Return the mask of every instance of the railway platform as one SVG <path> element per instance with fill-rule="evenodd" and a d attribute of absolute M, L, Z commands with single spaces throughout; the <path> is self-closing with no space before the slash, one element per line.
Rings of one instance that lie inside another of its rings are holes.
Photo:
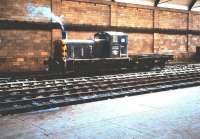
<path fill-rule="evenodd" d="M 200 87 L 193 87 L 184 89 L 170 90 L 156 93 L 146 94 L 136 96 L 120 98 L 75 105 L 47 110 L 38 111 L 21 114 L 11 115 L 4 116 L 0 118 L 0 139 L 10 139 L 15 138 L 25 139 L 29 138 L 34 139 L 104 139 L 169 139 L 199 139 L 200 125 L 200 97 L 199 93 Z"/>

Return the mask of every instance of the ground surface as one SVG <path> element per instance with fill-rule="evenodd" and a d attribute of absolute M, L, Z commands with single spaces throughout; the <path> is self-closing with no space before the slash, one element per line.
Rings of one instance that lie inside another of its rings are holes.
<path fill-rule="evenodd" d="M 200 139 L 200 87 L 195 87 L 193 88 L 182 89 L 176 90 L 156 93 L 137 96 L 123 98 L 89 103 L 79 105 L 69 106 L 62 108 L 58 108 L 50 110 L 3 117 L 0 118 L 0 139 L 11 139 L 15 138 L 26 139 L 89 139 L 161 139 Z"/>

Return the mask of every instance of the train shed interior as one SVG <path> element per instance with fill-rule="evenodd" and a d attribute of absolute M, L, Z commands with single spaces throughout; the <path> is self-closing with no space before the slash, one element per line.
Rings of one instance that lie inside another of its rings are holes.
<path fill-rule="evenodd" d="M 200 125 L 199 97 L 200 84 L 200 0 L 0 0 L 0 139 L 30 138 L 37 139 L 117 139 L 153 139 L 199 139 Z"/>

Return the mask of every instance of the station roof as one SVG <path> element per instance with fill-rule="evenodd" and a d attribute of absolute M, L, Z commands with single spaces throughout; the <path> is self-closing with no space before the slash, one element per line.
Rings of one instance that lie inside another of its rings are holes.
<path fill-rule="evenodd" d="M 151 6 L 158 7 L 169 8 L 185 10 L 198 11 L 200 11 L 200 0 L 114 0 L 112 1 L 119 2 L 135 4 Z"/>

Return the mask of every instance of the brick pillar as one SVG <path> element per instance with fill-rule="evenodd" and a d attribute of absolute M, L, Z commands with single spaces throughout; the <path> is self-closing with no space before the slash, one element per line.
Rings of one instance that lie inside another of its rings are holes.
<path fill-rule="evenodd" d="M 61 14 L 62 2 L 62 0 L 51 0 L 51 9 L 54 14 L 58 16 L 62 15 Z M 51 55 L 53 53 L 54 45 L 55 40 L 58 40 L 62 38 L 61 31 L 61 29 L 52 29 L 51 34 Z"/>
<path fill-rule="evenodd" d="M 188 34 L 190 27 L 190 12 L 188 12 L 187 17 L 187 41 L 186 50 L 188 54 L 189 52 L 189 32 Z"/>
<path fill-rule="evenodd" d="M 111 11 L 110 16 L 111 19 L 110 20 L 110 25 L 113 26 L 117 26 L 117 7 L 118 9 L 117 3 L 113 3 L 110 8 L 111 8 L 110 13 Z"/>
<path fill-rule="evenodd" d="M 160 39 L 160 37 L 158 33 L 154 33 L 154 53 L 159 53 L 160 47 L 159 42 L 163 40 Z"/>
<path fill-rule="evenodd" d="M 158 42 L 160 41 L 159 36 L 159 34 L 158 33 L 154 33 L 153 36 L 153 40 L 154 38 L 153 43 L 154 43 L 153 46 L 154 47 L 153 50 L 154 53 L 159 53 L 159 51 L 160 47 Z M 153 17 L 154 15 L 153 20 L 153 28 L 156 29 L 154 28 L 159 28 L 159 9 L 156 9 L 155 7 L 154 12 Z"/>

